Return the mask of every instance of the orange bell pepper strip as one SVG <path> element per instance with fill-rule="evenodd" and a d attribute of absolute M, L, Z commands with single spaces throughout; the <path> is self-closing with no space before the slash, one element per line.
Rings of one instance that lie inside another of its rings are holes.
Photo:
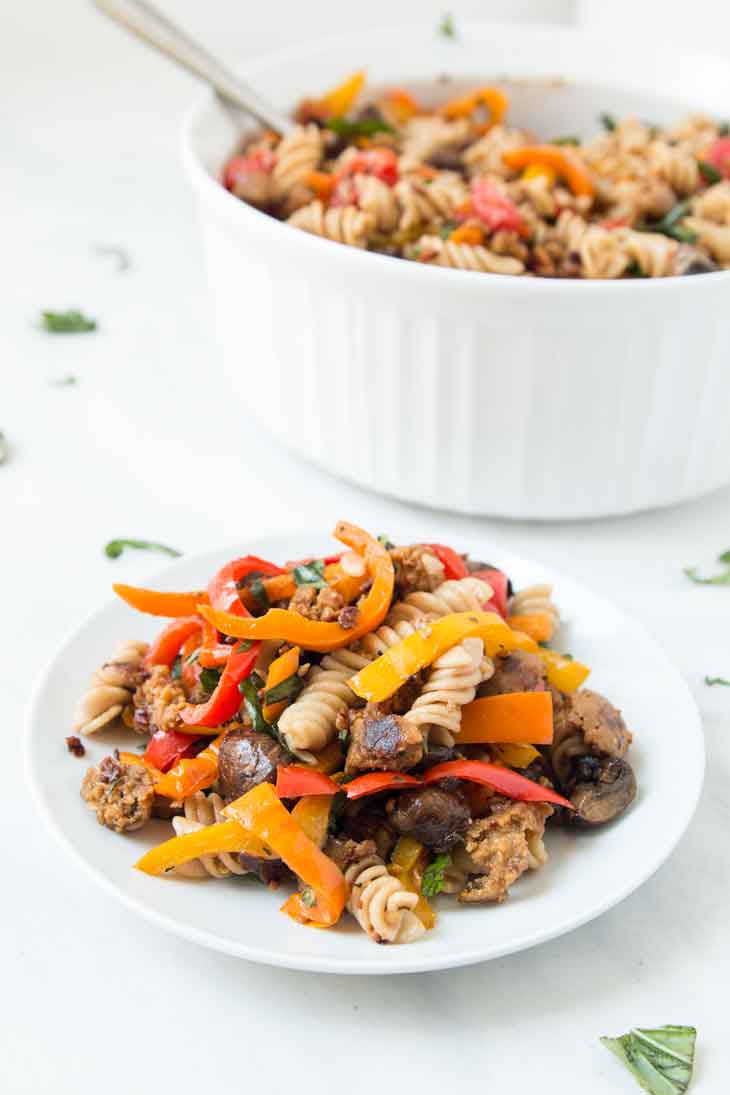
<path fill-rule="evenodd" d="M 468 117 L 480 106 L 484 105 L 488 109 L 490 117 L 487 128 L 491 128 L 499 123 L 505 115 L 509 107 L 509 100 L 501 89 L 494 87 L 483 87 L 463 96 L 451 100 L 444 105 L 442 112 L 447 118 L 454 119 Z"/>
<path fill-rule="evenodd" d="M 553 742 L 553 710 L 551 692 L 545 691 L 521 692 L 484 697 L 473 701 L 462 708 L 461 726 L 458 735 L 458 744 L 503 743 L 526 743 L 546 745 Z"/>
<path fill-rule="evenodd" d="M 590 674 L 590 668 L 566 655 L 553 650 L 545 649 L 540 649 L 536 652 L 544 662 L 548 680 L 554 687 L 563 692 L 572 692 L 576 690 L 583 684 Z"/>
<path fill-rule="evenodd" d="M 528 635 L 537 642 L 548 642 L 552 637 L 554 629 L 553 619 L 548 613 L 542 612 L 508 616 L 508 622 L 511 627 Z"/>
<path fill-rule="evenodd" d="M 153 790 L 159 795 L 176 800 L 185 798 L 212 785 L 218 777 L 218 760 L 220 745 L 226 735 L 222 733 L 195 757 L 181 760 L 165 774 L 160 773 Z"/>
<path fill-rule="evenodd" d="M 348 683 L 357 695 L 371 703 L 385 700 L 395 693 L 411 676 L 432 663 L 440 656 L 467 637 L 476 636 L 483 638 L 486 652 L 490 657 L 525 647 L 522 637 L 513 631 L 495 612 L 460 612 L 450 614 L 403 639 L 352 677 Z M 535 645 L 528 639 L 529 645 Z"/>
<path fill-rule="evenodd" d="M 144 663 L 146 667 L 161 665 L 172 666 L 183 645 L 190 636 L 200 631 L 201 623 L 200 618 L 195 616 L 174 619 L 167 625 L 150 646 L 145 656 Z"/>
<path fill-rule="evenodd" d="M 351 109 L 365 84 L 366 77 L 365 70 L 358 70 L 348 77 L 344 81 L 321 96 L 317 101 L 317 105 L 324 109 L 328 113 L 335 116 L 346 115 Z"/>
<path fill-rule="evenodd" d="M 185 863 L 206 855 L 215 855 L 224 852 L 243 852 L 265 858 L 272 858 L 270 851 L 259 839 L 234 820 L 230 820 L 204 827 L 194 832 L 173 838 L 152 849 L 140 858 L 135 865 L 136 869 L 153 876 L 159 875 Z"/>
<path fill-rule="evenodd" d="M 390 606 L 394 585 L 394 567 L 388 551 L 375 539 L 361 529 L 345 522 L 338 522 L 334 536 L 363 555 L 372 586 L 359 607 L 358 618 L 353 628 L 343 628 L 337 623 L 311 620 L 296 612 L 282 609 L 271 609 L 259 618 L 242 618 L 201 605 L 201 614 L 225 634 L 245 639 L 278 639 L 298 645 L 305 649 L 323 652 L 347 646 L 375 628 L 382 622 Z"/>
<path fill-rule="evenodd" d="M 478 246 L 484 244 L 484 233 L 478 225 L 464 224 L 456 228 L 449 234 L 448 239 L 451 242 L 468 244 L 474 246 Z"/>
<path fill-rule="evenodd" d="M 299 800 L 291 812 L 291 816 L 303 830 L 306 835 L 317 847 L 322 848 L 327 838 L 332 801 L 330 796 L 314 794 L 304 797 Z"/>
<path fill-rule="evenodd" d="M 231 653 L 232 645 L 219 642 L 218 632 L 208 621 L 201 618 L 202 635 L 201 640 L 201 646 L 198 657 L 198 664 L 205 668 L 215 668 L 225 665 Z"/>
<path fill-rule="evenodd" d="M 302 923 L 323 927 L 333 926 L 342 914 L 347 896 L 347 886 L 344 876 L 335 863 L 318 848 L 282 804 L 271 784 L 261 783 L 225 808 L 224 815 L 240 823 L 246 831 L 272 849 L 303 882 L 307 889 L 291 896 L 282 907 L 282 911 Z"/>
<path fill-rule="evenodd" d="M 119 751 L 118 756 L 119 762 L 124 765 L 139 765 L 146 768 L 155 781 L 159 780 L 164 774 L 142 755 L 137 754 L 125 751 Z"/>
<path fill-rule="evenodd" d="M 335 175 L 319 171 L 311 171 L 304 177 L 303 182 L 324 204 L 328 204 L 338 183 L 338 179 Z"/>
<path fill-rule="evenodd" d="M 593 197 L 595 192 L 595 187 L 588 168 L 576 152 L 563 146 L 549 145 L 528 145 L 505 150 L 501 156 L 505 165 L 515 170 L 520 170 L 532 164 L 537 164 L 551 168 L 564 180 L 575 195 Z"/>
<path fill-rule="evenodd" d="M 291 648 L 274 660 L 269 667 L 265 687 L 265 692 L 269 692 L 273 688 L 296 674 L 299 668 L 300 650 L 297 646 Z M 289 700 L 285 699 L 274 703 L 264 703 L 262 713 L 266 722 L 270 724 L 275 723 L 288 704 Z"/>
<path fill-rule="evenodd" d="M 398 124 L 403 124 L 421 111 L 418 102 L 410 92 L 403 88 L 395 88 L 388 91 L 383 97 L 383 103 L 389 108 Z"/>
<path fill-rule="evenodd" d="M 170 618 L 195 615 L 197 603 L 207 603 L 208 595 L 206 591 L 182 592 L 166 592 L 144 589 L 114 582 L 112 586 L 113 591 L 130 606 L 146 614 Z"/>

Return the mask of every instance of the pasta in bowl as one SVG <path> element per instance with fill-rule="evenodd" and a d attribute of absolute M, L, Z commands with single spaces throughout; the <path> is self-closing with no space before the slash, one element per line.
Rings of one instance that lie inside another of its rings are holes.
<path fill-rule="evenodd" d="M 281 565 L 251 554 L 229 561 L 212 576 L 205 590 L 176 594 L 117 585 L 117 594 L 136 610 L 171 620 L 150 644 L 128 640 L 94 675 L 75 712 L 74 731 L 90 735 L 116 723 L 142 734 L 144 751 L 115 750 L 86 771 L 81 795 L 104 827 L 123 834 L 145 828 L 153 816 L 169 818 L 175 834 L 143 855 L 137 865 L 146 874 L 222 879 L 249 876 L 290 891 L 281 910 L 300 923 L 333 929 L 346 912 L 377 943 L 406 943 L 422 939 L 436 924 L 433 896 L 445 891 L 467 905 L 501 903 L 521 876 L 546 864 L 545 828 L 557 825 L 576 835 L 616 818 L 633 802 L 637 783 L 626 755 L 633 738 L 618 710 L 600 694 L 583 687 L 589 668 L 549 647 L 561 619 L 546 583 L 514 591 L 505 572 L 441 544 L 417 543 L 398 546 L 341 521 L 334 533 L 347 550 Z"/>

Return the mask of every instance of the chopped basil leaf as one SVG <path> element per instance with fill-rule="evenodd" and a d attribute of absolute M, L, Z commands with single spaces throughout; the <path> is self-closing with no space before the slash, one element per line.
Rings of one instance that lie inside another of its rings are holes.
<path fill-rule="evenodd" d="M 9 454 L 9 447 L 4 434 L 0 431 L 0 465 L 7 461 Z"/>
<path fill-rule="evenodd" d="M 118 558 L 122 553 L 125 548 L 159 551 L 173 557 L 179 557 L 182 553 L 175 549 L 160 543 L 141 540 L 129 539 L 116 539 L 108 542 L 104 547 L 104 551 L 107 556 L 112 559 Z"/>
<path fill-rule="evenodd" d="M 376 118 L 365 118 L 358 120 L 350 120 L 344 117 L 339 116 L 326 120 L 325 126 L 347 141 L 356 137 L 370 137 L 380 132 L 395 133 L 395 129 L 384 120 Z"/>
<path fill-rule="evenodd" d="M 78 382 L 78 378 L 72 374 L 67 375 L 50 381 L 51 384 L 56 387 L 67 387 L 76 385 Z"/>
<path fill-rule="evenodd" d="M 269 705 L 286 700 L 293 700 L 302 690 L 304 686 L 304 680 L 296 673 L 295 673 L 265 692 L 264 704 Z"/>
<path fill-rule="evenodd" d="M 269 601 L 266 589 L 260 576 L 256 576 L 250 581 L 246 585 L 249 591 L 256 601 L 262 612 L 266 612 L 269 607 Z"/>
<path fill-rule="evenodd" d="M 94 247 L 96 253 L 103 256 L 107 256 L 115 260 L 117 272 L 126 272 L 132 265 L 132 261 L 129 252 L 124 248 L 119 246 L 99 244 Z"/>
<path fill-rule="evenodd" d="M 439 234 L 442 239 L 447 239 L 457 226 L 455 222 L 448 221 L 439 228 Z M 384 538 L 386 541 L 383 546 L 388 546 L 387 538 Z"/>
<path fill-rule="evenodd" d="M 243 640 L 237 644 L 234 650 L 235 653 L 242 653 L 250 649 L 253 643 L 252 640 Z"/>
<path fill-rule="evenodd" d="M 42 326 L 51 333 L 82 333 L 95 331 L 97 327 L 97 322 L 84 316 L 80 311 L 72 309 L 64 312 L 42 311 L 41 316 Z"/>
<path fill-rule="evenodd" d="M 727 557 L 728 553 L 723 553 L 718 560 L 726 566 L 726 570 L 718 574 L 705 577 L 699 575 L 697 571 L 697 567 L 688 567 L 683 569 L 683 573 L 695 584 L 708 585 L 730 585 L 730 562 Z"/>
<path fill-rule="evenodd" d="M 730 549 L 721 553 L 718 557 L 718 562 L 722 564 L 730 566 Z"/>
<path fill-rule="evenodd" d="M 726 121 L 719 124 L 718 131 L 719 136 L 724 137 L 730 135 L 730 122 Z"/>
<path fill-rule="evenodd" d="M 300 895 L 302 903 L 305 907 L 312 908 L 316 903 L 316 896 L 313 890 L 310 886 L 306 886 L 301 890 Z"/>
<path fill-rule="evenodd" d="M 723 177 L 722 173 L 712 164 L 703 160 L 698 160 L 698 167 L 701 174 L 705 180 L 713 184 L 722 181 Z"/>
<path fill-rule="evenodd" d="M 392 550 L 396 545 L 390 540 L 388 536 L 384 534 L 380 534 L 377 538 L 379 543 L 387 550 Z"/>
<path fill-rule="evenodd" d="M 664 234 L 668 236 L 685 242 L 692 243 L 696 241 L 697 235 L 694 231 L 677 223 L 682 218 L 690 211 L 691 203 L 689 198 L 676 204 L 661 220 L 654 222 L 644 222 L 637 225 L 637 229 L 641 231 Z"/>
<path fill-rule="evenodd" d="M 670 237 L 684 243 L 692 244 L 696 243 L 699 238 L 697 232 L 690 228 L 682 225 L 677 225 L 666 230 L 665 234 Z"/>
<path fill-rule="evenodd" d="M 328 585 L 324 577 L 324 560 L 316 560 L 308 564 L 300 564 L 295 567 L 293 571 L 294 580 L 298 586 L 312 586 L 316 588 L 324 588 Z"/>
<path fill-rule="evenodd" d="M 263 681 L 258 673 L 254 671 L 246 678 L 239 683 L 239 690 L 244 698 L 244 703 L 252 724 L 252 729 L 256 732 L 269 734 L 281 743 L 277 727 L 268 723 L 264 718 L 259 693 L 263 686 Z"/>
<path fill-rule="evenodd" d="M 175 659 L 173 663 L 171 674 L 171 678 L 174 680 L 178 680 L 180 678 L 182 669 L 182 658 L 178 655 Z"/>
<path fill-rule="evenodd" d="M 337 791 L 332 798 L 328 827 L 328 831 L 329 835 L 336 835 L 339 830 L 344 813 L 347 801 L 347 797 L 344 791 Z"/>
<path fill-rule="evenodd" d="M 553 139 L 550 143 L 559 146 L 573 146 L 577 147 L 580 146 L 581 142 L 579 138 L 575 136 L 564 136 Z"/>
<path fill-rule="evenodd" d="M 600 121 L 606 131 L 611 132 L 616 129 L 617 123 L 614 116 L 606 112 L 599 114 Z"/>
<path fill-rule="evenodd" d="M 444 883 L 444 876 L 446 868 L 451 864 L 451 855 L 447 853 L 437 855 L 433 858 L 426 868 L 423 874 L 421 884 L 421 894 L 425 897 L 433 897 L 442 891 Z"/>
<path fill-rule="evenodd" d="M 705 676 L 704 680 L 706 685 L 711 687 L 714 686 L 721 686 L 730 687 L 730 680 L 725 678 Z"/>
<path fill-rule="evenodd" d="M 626 1065 L 643 1089 L 653 1095 L 683 1095 L 692 1079 L 697 1031 L 694 1027 L 668 1025 L 654 1029 L 633 1028 L 629 1033 L 617 1038 L 601 1037 L 601 1043 Z"/>
<path fill-rule="evenodd" d="M 200 673 L 199 682 L 201 687 L 207 694 L 212 695 L 216 689 L 220 680 L 221 675 L 221 671 L 215 668 L 203 668 Z"/>
<path fill-rule="evenodd" d="M 452 39 L 456 38 L 457 34 L 453 16 L 451 13 L 445 13 L 437 28 L 437 32 L 443 37 Z"/>
<path fill-rule="evenodd" d="M 346 728 L 338 731 L 338 739 L 344 751 L 349 747 L 350 737 L 350 731 Z"/>
<path fill-rule="evenodd" d="M 200 648 L 198 648 L 185 658 L 185 665 L 191 665 L 197 662 L 200 652 Z"/>

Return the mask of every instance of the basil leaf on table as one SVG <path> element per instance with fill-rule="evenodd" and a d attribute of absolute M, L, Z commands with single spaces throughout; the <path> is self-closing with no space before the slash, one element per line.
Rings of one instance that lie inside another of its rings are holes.
<path fill-rule="evenodd" d="M 694 1027 L 668 1025 L 655 1029 L 635 1028 L 625 1035 L 615 1038 L 601 1037 L 601 1043 L 627 1066 L 643 1089 L 653 1095 L 682 1095 L 687 1089 L 692 1076 L 697 1032 Z"/>

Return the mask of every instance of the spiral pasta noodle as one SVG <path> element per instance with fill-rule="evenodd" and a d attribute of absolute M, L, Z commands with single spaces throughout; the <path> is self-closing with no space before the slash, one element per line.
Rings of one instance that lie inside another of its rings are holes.
<path fill-rule="evenodd" d="M 617 229 L 616 235 L 625 254 L 636 263 L 643 274 L 654 278 L 670 276 L 675 272 L 675 263 L 679 246 L 677 241 L 659 233 L 639 232 L 628 229 Z"/>
<path fill-rule="evenodd" d="M 697 187 L 700 180 L 699 169 L 695 157 L 679 147 L 671 145 L 664 141 L 657 140 L 652 142 L 648 149 L 649 161 L 659 176 L 665 179 L 676 192 L 681 195 L 691 194 Z"/>
<path fill-rule="evenodd" d="M 404 128 L 401 164 L 404 171 L 419 165 L 444 149 L 458 146 L 467 140 L 469 135 L 469 124 L 463 119 L 450 121 L 437 115 L 413 117 Z"/>
<path fill-rule="evenodd" d="M 474 699 L 477 686 L 492 675 L 494 670 L 491 659 L 485 658 L 482 639 L 473 637 L 466 639 L 446 652 L 433 662 L 421 692 L 404 718 L 418 727 L 430 742 L 451 747 L 461 725 L 462 707 Z"/>
<path fill-rule="evenodd" d="M 279 720 L 279 730 L 291 751 L 305 762 L 314 763 L 312 753 L 324 748 L 334 736 L 336 719 L 350 704 L 355 697 L 348 682 L 355 673 L 369 663 L 369 658 L 348 649 L 341 649 L 325 655 L 320 664 L 310 671 L 308 683 L 297 699 L 282 714 Z"/>
<path fill-rule="evenodd" d="M 226 819 L 222 812 L 224 804 L 223 800 L 215 791 L 208 795 L 200 791 L 184 799 L 184 816 L 172 818 L 172 824 L 177 836 L 185 835 Z M 221 852 L 215 855 L 206 855 L 175 867 L 176 873 L 191 878 L 225 878 L 235 875 L 244 875 L 246 871 L 235 855 L 228 852 Z"/>
<path fill-rule="evenodd" d="M 370 938 L 377 943 L 406 943 L 415 941 L 425 933 L 425 928 L 413 911 L 419 900 L 418 895 L 406 890 L 398 878 L 391 874 L 379 856 L 371 855 L 361 859 L 350 866 L 345 873 L 345 878 L 350 888 L 347 903 L 347 908 Z"/>
<path fill-rule="evenodd" d="M 508 605 L 508 616 L 527 615 L 540 612 L 550 616 L 555 631 L 560 625 L 561 621 L 560 611 L 552 598 L 552 584 L 542 583 L 529 586 L 515 592 L 509 600 Z"/>
<path fill-rule="evenodd" d="M 323 145 L 320 130 L 316 125 L 311 124 L 304 126 L 297 126 L 281 140 L 276 150 L 276 161 L 272 174 L 272 182 L 275 195 L 280 198 L 285 196 L 297 182 L 302 182 L 309 173 L 317 168 L 323 153 Z"/>
<path fill-rule="evenodd" d="M 463 156 L 464 162 L 472 176 L 486 174 L 510 178 L 515 172 L 504 164 L 503 153 L 509 149 L 517 148 L 527 143 L 527 135 L 521 130 L 498 125 L 466 149 Z"/>
<path fill-rule="evenodd" d="M 597 225 L 590 224 L 577 214 L 566 210 L 561 213 L 557 221 L 556 230 L 557 237 L 569 251 L 579 256 L 584 276 L 590 279 L 608 279 L 620 277 L 625 271 L 629 263 L 629 259 L 615 234 Z"/>
<path fill-rule="evenodd" d="M 693 200 L 692 207 L 693 215 L 701 219 L 711 221 L 721 225 L 730 225 L 730 181 L 726 180 L 715 184 Z"/>
<path fill-rule="evenodd" d="M 476 611 L 483 610 L 491 597 L 492 591 L 488 583 L 479 578 L 470 576 L 461 579 L 445 581 L 433 591 L 417 591 L 409 594 L 395 605 L 388 614 L 387 621 L 392 626 L 403 620 L 409 620 L 417 627 L 453 612 Z"/>
<path fill-rule="evenodd" d="M 372 214 L 349 205 L 326 208 L 321 201 L 316 200 L 295 211 L 288 219 L 288 223 L 305 231 L 333 241 L 359 248 L 365 248 L 369 236 L 375 228 L 375 219 Z"/>
<path fill-rule="evenodd" d="M 448 219 L 452 217 L 459 206 L 468 199 L 468 191 L 461 177 L 454 173 L 443 172 L 431 182 L 415 178 L 405 178 L 397 183 L 394 190 L 400 209 L 399 229 L 406 231 L 422 223 L 427 223 L 440 219 Z"/>
<path fill-rule="evenodd" d="M 145 642 L 129 640 L 118 645 L 110 659 L 92 674 L 90 687 L 81 697 L 75 707 L 72 725 L 76 733 L 93 734 L 116 719 L 129 707 L 148 646 Z"/>
<path fill-rule="evenodd" d="M 438 266 L 489 273 L 507 275 L 517 275 L 524 272 L 524 263 L 514 257 L 498 255 L 483 246 L 452 242 L 436 236 L 423 236 L 417 243 L 421 256 L 429 256 L 421 259 Z"/>
<path fill-rule="evenodd" d="M 373 220 L 373 228 L 383 232 L 388 232 L 394 229 L 398 223 L 400 210 L 398 202 L 392 188 L 374 175 L 359 174 L 354 177 L 353 184 L 359 209 Z"/>
<path fill-rule="evenodd" d="M 724 266 L 730 264 L 730 225 L 722 225 L 699 217 L 689 216 L 684 219 L 683 225 L 695 232 L 699 243 L 703 245 L 718 262 Z"/>

